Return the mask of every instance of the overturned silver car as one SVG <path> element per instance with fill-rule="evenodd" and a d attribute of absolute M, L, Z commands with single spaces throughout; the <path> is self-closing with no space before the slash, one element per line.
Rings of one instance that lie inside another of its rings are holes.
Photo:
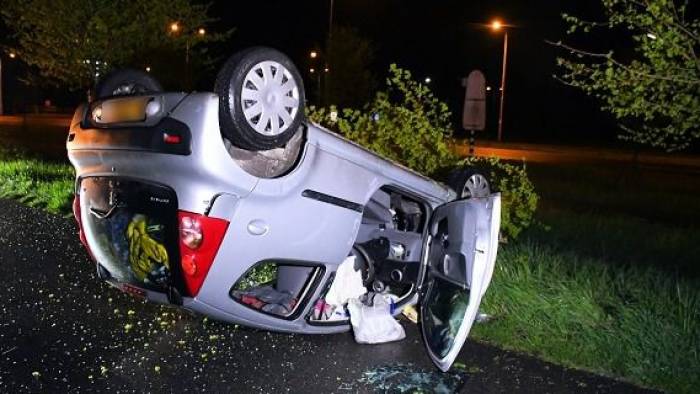
<path fill-rule="evenodd" d="M 304 83 L 289 58 L 270 48 L 253 48 L 233 56 L 220 72 L 214 93 L 165 93 L 150 75 L 132 70 L 113 74 L 97 87 L 97 99 L 78 108 L 71 123 L 67 144 L 68 154 L 77 174 L 74 207 L 82 241 L 95 261 L 98 276 L 123 291 L 155 302 L 172 304 L 225 321 L 271 330 L 302 333 L 337 333 L 351 328 L 346 314 L 332 319 L 317 310 L 333 282 L 339 265 L 352 255 L 367 291 L 391 295 L 394 315 L 407 305 L 417 305 L 428 354 L 443 371 L 450 367 L 467 337 L 493 273 L 500 222 L 500 194 L 491 193 L 484 177 L 464 168 L 458 185 L 445 186 L 381 157 L 304 119 Z M 262 274 L 266 283 L 255 282 Z"/>

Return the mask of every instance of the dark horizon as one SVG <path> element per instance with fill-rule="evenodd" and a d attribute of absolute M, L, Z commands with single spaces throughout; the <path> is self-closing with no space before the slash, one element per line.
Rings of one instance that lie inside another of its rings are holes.
<path fill-rule="evenodd" d="M 479 25 L 497 18 L 513 26 L 509 30 L 509 54 L 504 126 L 504 140 L 532 141 L 601 142 L 616 144 L 614 118 L 599 110 L 595 101 L 585 95 L 554 80 L 556 49 L 544 41 L 564 39 L 566 27 L 561 18 L 562 11 L 590 16 L 598 12 L 599 4 L 568 5 L 562 0 L 533 3 L 500 0 L 482 4 L 447 0 L 427 7 L 424 2 L 392 0 L 369 1 L 363 0 L 350 2 L 335 0 L 334 25 L 355 28 L 377 47 L 376 61 L 372 68 L 382 83 L 391 62 L 409 69 L 418 80 L 431 77 L 431 88 L 439 98 L 447 102 L 455 117 L 455 129 L 460 132 L 459 121 L 464 93 L 460 80 L 474 69 L 482 70 L 493 89 L 489 94 L 488 128 L 480 137 L 495 138 L 498 87 L 500 82 L 503 36 Z M 228 6 L 226 1 L 214 1 L 211 14 L 219 16 L 221 26 L 237 26 L 237 31 L 225 47 L 230 52 L 252 45 L 269 45 L 286 51 L 299 66 L 305 78 L 309 50 L 322 47 L 328 31 L 329 0 L 311 0 L 300 4 L 274 0 L 263 4 Z M 257 14 L 269 17 L 266 29 L 250 16 Z"/>

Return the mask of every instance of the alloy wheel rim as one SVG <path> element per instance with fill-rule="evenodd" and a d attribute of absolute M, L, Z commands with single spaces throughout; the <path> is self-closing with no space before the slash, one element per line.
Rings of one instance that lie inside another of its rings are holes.
<path fill-rule="evenodd" d="M 462 198 L 484 198 L 489 196 L 490 192 L 490 188 L 488 182 L 484 176 L 480 174 L 472 174 L 467 180 L 462 191 Z"/>

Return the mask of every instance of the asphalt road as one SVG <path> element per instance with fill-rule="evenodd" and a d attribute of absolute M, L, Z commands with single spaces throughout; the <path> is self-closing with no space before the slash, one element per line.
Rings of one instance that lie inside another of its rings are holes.
<path fill-rule="evenodd" d="M 0 392 L 79 392 L 92 391 L 149 392 L 290 392 L 309 393 L 380 392 L 447 392 L 484 393 L 499 392 L 562 393 L 575 392 L 618 393 L 645 392 L 640 388 L 611 379 L 546 363 L 533 358 L 473 342 L 467 342 L 452 373 L 443 374 L 436 371 L 425 354 L 416 325 L 403 321 L 408 337 L 401 342 L 375 346 L 356 344 L 350 333 L 324 336 L 291 335 L 259 331 L 213 321 L 175 309 L 144 303 L 97 281 L 91 263 L 75 235 L 76 229 L 71 219 L 62 218 L 0 198 L 0 300 Z"/>

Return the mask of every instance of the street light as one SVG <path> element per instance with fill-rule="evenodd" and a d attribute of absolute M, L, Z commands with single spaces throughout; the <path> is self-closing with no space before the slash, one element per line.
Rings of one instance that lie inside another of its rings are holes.
<path fill-rule="evenodd" d="M 432 81 L 433 80 L 429 77 L 426 77 L 424 81 L 426 84 L 430 84 Z"/>
<path fill-rule="evenodd" d="M 2 63 L 2 58 L 0 55 L 0 116 L 4 115 L 3 98 L 2 74 L 3 69 L 2 68 L 3 64 Z M 14 59 L 16 58 L 16 54 L 14 52 L 10 52 L 8 55 L 10 59 Z"/>
<path fill-rule="evenodd" d="M 191 45 L 190 41 L 195 35 L 203 38 L 206 34 L 205 28 L 201 27 L 191 31 L 185 35 L 186 50 L 185 57 L 185 69 L 186 77 L 185 82 L 188 86 L 187 87 L 188 89 L 191 82 L 190 79 L 190 53 L 189 55 Z M 178 35 L 181 29 L 180 23 L 176 21 L 170 24 L 170 32 L 174 35 Z"/>
<path fill-rule="evenodd" d="M 491 22 L 490 26 L 493 31 L 496 32 L 503 30 L 504 34 L 503 56 L 502 63 L 502 71 L 500 92 L 499 118 L 498 123 L 498 142 L 502 141 L 503 125 L 504 104 L 504 100 L 506 89 L 507 64 L 508 48 L 508 32 L 505 25 L 499 20 L 497 19 Z"/>
<path fill-rule="evenodd" d="M 320 106 L 322 102 L 322 80 L 327 81 L 329 70 L 328 64 L 325 60 L 327 54 L 317 50 L 309 50 L 309 72 L 312 78 L 315 76 L 316 86 L 316 92 L 317 104 Z"/>

